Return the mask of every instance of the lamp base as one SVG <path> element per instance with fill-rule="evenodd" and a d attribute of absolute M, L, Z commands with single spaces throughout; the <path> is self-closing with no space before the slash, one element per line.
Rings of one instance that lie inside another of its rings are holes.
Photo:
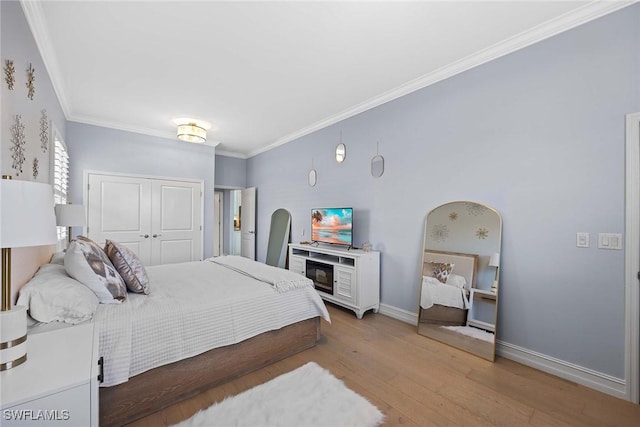
<path fill-rule="evenodd" d="M 27 320 L 26 307 L 20 306 L 16 306 L 10 310 L 4 311 L 0 311 L 0 371 L 8 370 L 25 362 L 27 358 L 26 352 L 27 348 Z"/>

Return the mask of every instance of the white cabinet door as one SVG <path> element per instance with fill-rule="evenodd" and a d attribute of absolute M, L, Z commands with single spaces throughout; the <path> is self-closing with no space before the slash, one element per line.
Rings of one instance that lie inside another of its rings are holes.
<path fill-rule="evenodd" d="M 295 257 L 291 256 L 290 258 L 289 265 L 289 270 L 293 271 L 302 275 L 306 275 L 306 260 L 303 258 Z"/>
<path fill-rule="evenodd" d="M 122 244 L 134 251 L 145 265 L 150 265 L 152 260 L 151 251 L 151 205 L 149 201 L 151 197 L 151 188 L 150 181 L 146 179 L 96 174 L 89 174 L 88 181 L 88 207 L 87 236 L 99 244 L 104 245 L 106 238 Z"/>
<path fill-rule="evenodd" d="M 202 259 L 201 223 L 201 183 L 152 180 L 151 214 L 151 226 L 152 264 L 161 264 L 194 261 Z"/>
<path fill-rule="evenodd" d="M 355 269 L 342 267 L 337 264 L 334 268 L 334 295 L 339 296 L 341 300 L 351 303 L 356 303 L 356 284 Z"/>
<path fill-rule="evenodd" d="M 127 246 L 137 254 L 144 265 L 150 265 L 202 260 L 202 184 L 198 182 L 156 179 L 140 177 L 117 176 L 91 173 L 88 177 L 88 223 L 87 236 L 102 245 L 109 239 Z"/>

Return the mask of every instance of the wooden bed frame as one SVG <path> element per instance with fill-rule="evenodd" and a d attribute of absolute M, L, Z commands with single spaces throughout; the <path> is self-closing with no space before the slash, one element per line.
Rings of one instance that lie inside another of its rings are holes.
<path fill-rule="evenodd" d="M 316 345 L 320 337 L 320 317 L 314 317 L 273 331 L 269 331 L 236 344 L 214 349 L 193 357 L 147 371 L 132 378 L 127 382 L 116 386 L 100 388 L 99 395 L 100 427 L 121 426 L 143 417 L 223 383 L 278 361 Z"/>

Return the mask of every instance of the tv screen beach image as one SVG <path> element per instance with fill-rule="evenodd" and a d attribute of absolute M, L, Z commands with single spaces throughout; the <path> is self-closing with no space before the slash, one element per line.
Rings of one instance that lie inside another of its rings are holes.
<path fill-rule="evenodd" d="M 322 208 L 322 209 L 312 209 L 312 241 L 336 244 L 348 245 L 352 245 L 352 220 L 353 208 Z"/>

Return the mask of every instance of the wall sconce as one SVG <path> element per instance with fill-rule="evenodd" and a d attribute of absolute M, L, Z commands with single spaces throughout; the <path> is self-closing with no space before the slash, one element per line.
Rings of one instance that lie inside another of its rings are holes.
<path fill-rule="evenodd" d="M 489 262 L 489 267 L 494 267 L 496 268 L 496 272 L 494 281 L 491 287 L 491 291 L 495 293 L 497 293 L 498 287 L 499 271 L 500 261 L 500 253 L 495 253 L 491 255 Z"/>
<path fill-rule="evenodd" d="M 55 204 L 56 225 L 60 226 L 68 227 L 67 232 L 67 243 L 71 243 L 71 228 L 75 226 L 82 226 L 86 225 L 84 205 L 64 204 Z"/>
<path fill-rule="evenodd" d="M 189 142 L 202 143 L 206 141 L 207 132 L 205 128 L 199 125 L 194 122 L 190 122 L 185 124 L 179 124 L 178 126 L 177 135 L 178 139 Z"/>
<path fill-rule="evenodd" d="M 53 193 L 51 185 L 27 181 L 12 180 L 10 176 L 4 176 L 0 183 L 0 216 L 1 220 L 0 229 L 0 245 L 2 253 L 2 304 L 0 314 L 0 371 L 8 370 L 25 362 L 27 358 L 26 352 L 27 340 L 27 318 L 26 307 L 22 306 L 11 307 L 11 248 L 52 245 L 57 243 L 57 238 L 55 222 Z"/>

